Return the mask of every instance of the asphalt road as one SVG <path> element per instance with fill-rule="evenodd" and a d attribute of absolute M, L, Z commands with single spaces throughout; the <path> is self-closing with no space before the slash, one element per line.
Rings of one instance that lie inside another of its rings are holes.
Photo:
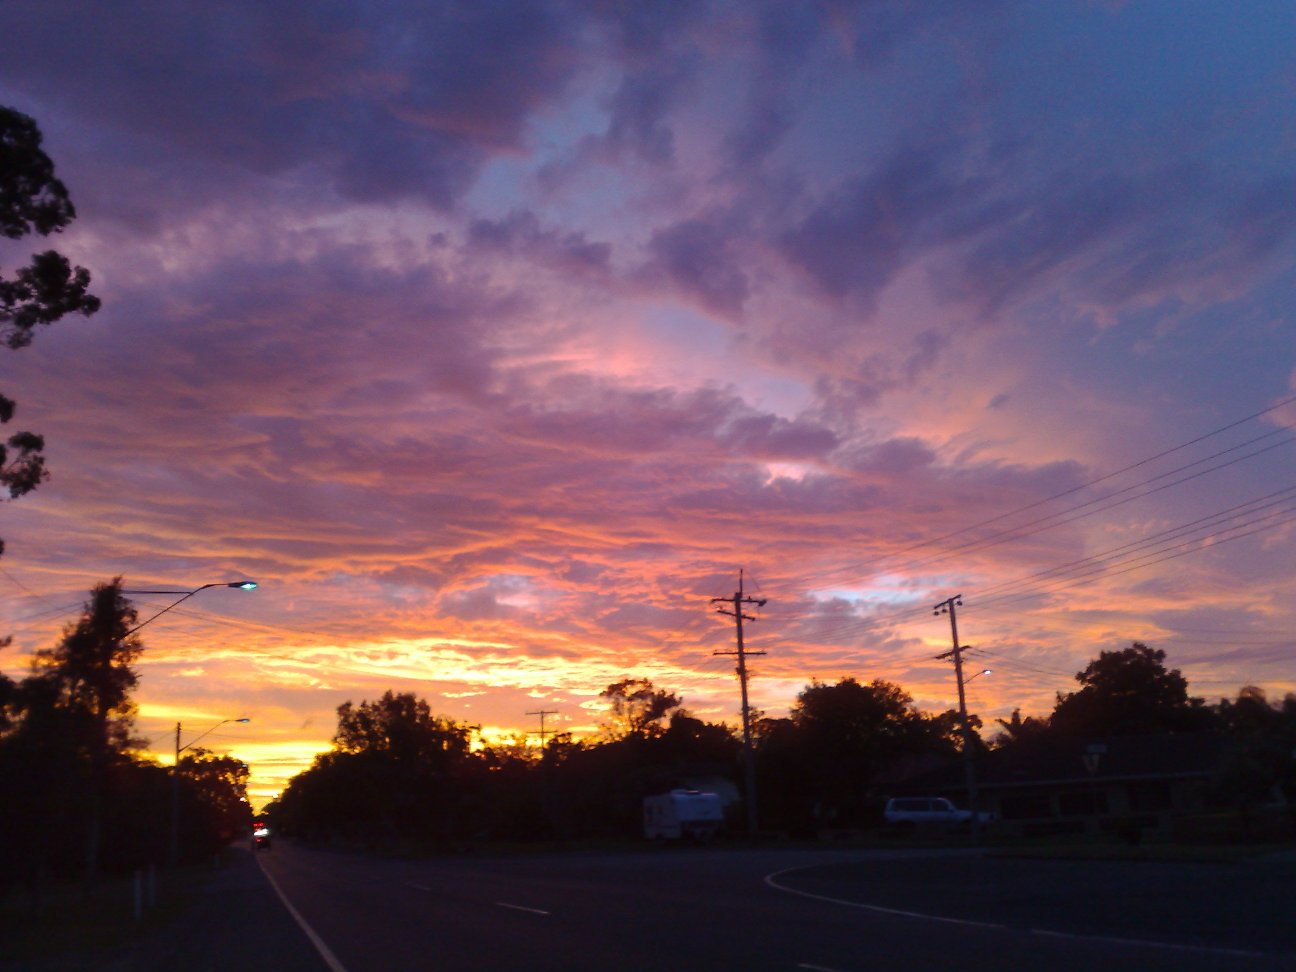
<path fill-rule="evenodd" d="M 960 852 L 751 851 L 725 848 L 424 861 L 386 860 L 279 845 L 256 860 L 288 906 L 275 914 L 302 930 L 298 941 L 329 972 L 612 970 L 704 970 L 860 972 L 867 970 L 1002 970 L 1006 969 L 1207 970 L 1296 969 L 1296 931 L 1289 919 L 1296 866 L 1276 863 L 1256 866 L 996 860 Z M 284 945 L 286 931 L 262 915 L 263 924 Z M 243 961 L 239 972 L 289 966 Z"/>
<path fill-rule="evenodd" d="M 46 963 L 6 964 L 0 940 L 0 970 L 128 972 L 538 972 L 550 971 L 805 972 L 1072 970 L 1199 972 L 1296 969 L 1296 924 L 1291 919 L 1296 861 L 1241 865 L 1034 861 L 988 858 L 966 851 L 747 850 L 736 848 L 670 848 L 621 853 L 581 853 L 412 861 L 319 851 L 281 843 L 257 856 L 241 846 L 177 920 L 110 956 L 69 955 Z"/>

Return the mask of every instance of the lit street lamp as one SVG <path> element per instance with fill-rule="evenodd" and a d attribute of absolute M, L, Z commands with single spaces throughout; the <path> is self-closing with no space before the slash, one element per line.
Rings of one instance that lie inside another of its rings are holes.
<path fill-rule="evenodd" d="M 249 580 L 229 582 L 216 582 L 205 584 L 190 591 L 162 590 L 139 590 L 123 591 L 124 594 L 178 594 L 183 595 L 169 605 L 138 624 L 124 634 L 128 636 L 198 593 L 213 587 L 226 587 L 249 591 L 257 588 L 257 582 Z"/>
<path fill-rule="evenodd" d="M 172 771 L 173 786 L 172 791 L 172 820 L 170 850 L 170 862 L 173 867 L 178 863 L 179 851 L 179 795 L 180 785 L 179 763 L 181 753 L 191 748 L 207 735 L 224 725 L 231 723 L 250 723 L 250 717 L 225 719 L 205 730 L 187 744 L 182 747 L 180 743 L 182 728 L 180 721 L 176 723 L 175 734 L 175 760 Z"/>

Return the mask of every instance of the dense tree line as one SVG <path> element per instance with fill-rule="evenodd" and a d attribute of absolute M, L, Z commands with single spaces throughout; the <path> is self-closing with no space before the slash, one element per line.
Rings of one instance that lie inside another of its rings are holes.
<path fill-rule="evenodd" d="M 56 646 L 35 652 L 30 676 L 17 681 L 0 674 L 0 881 L 38 887 L 48 880 L 80 875 L 92 880 L 100 871 L 117 871 L 168 863 L 173 819 L 181 821 L 178 848 L 181 860 L 204 859 L 246 830 L 251 821 L 246 792 L 248 768 L 236 760 L 194 748 L 172 772 L 143 755 L 144 740 L 135 737 L 132 692 L 139 680 L 134 666 L 145 647 L 136 633 L 137 615 L 117 579 L 95 586 L 78 619 L 66 626 Z"/>
<path fill-rule="evenodd" d="M 427 703 L 411 694 L 388 693 L 376 701 L 342 705 L 332 749 L 292 781 L 272 812 L 279 827 L 308 839 L 391 846 L 403 842 L 450 845 L 473 840 L 522 840 L 633 836 L 639 832 L 642 797 L 680 786 L 713 785 L 738 793 L 741 743 L 733 728 L 693 717 L 678 696 L 643 679 L 626 678 L 605 688 L 606 720 L 599 734 L 583 741 L 558 733 L 540 749 L 516 740 L 504 745 L 473 746 L 474 727 L 432 714 Z M 755 725 L 759 815 L 763 830 L 808 836 L 829 829 L 875 825 L 889 788 L 912 773 L 951 762 L 961 750 L 957 713 L 923 714 L 901 686 L 844 678 L 832 684 L 814 681 L 800 693 L 786 718 L 759 718 Z M 1225 802 L 1266 799 L 1278 788 L 1295 797 L 1296 696 L 1274 706 L 1254 687 L 1213 707 L 1189 695 L 1183 675 L 1164 666 L 1165 653 L 1137 643 L 1128 649 L 1103 653 L 1076 676 L 1078 689 L 1058 695 L 1050 715 L 999 720 L 1000 731 L 978 753 L 1127 735 L 1210 731 L 1228 736 L 1233 754 L 1215 784 Z M 743 814 L 731 805 L 731 823 L 741 830 Z"/>
<path fill-rule="evenodd" d="M 1262 690 L 1251 685 L 1241 688 L 1234 699 L 1221 699 L 1215 706 L 1189 694 L 1187 681 L 1178 670 L 1165 668 L 1165 652 L 1137 642 L 1125 650 L 1103 652 L 1074 677 L 1080 687 L 1072 693 L 1058 693 L 1052 713 L 1046 717 L 1024 717 L 1016 710 L 1008 720 L 998 720 L 1001 730 L 992 742 L 998 749 L 1039 749 L 1065 741 L 1192 732 L 1216 734 L 1226 740 L 1226 757 L 1211 787 L 1215 803 L 1243 808 L 1281 800 L 1296 802 L 1296 693 L 1271 703 Z"/>
<path fill-rule="evenodd" d="M 687 712 L 678 696 L 643 679 L 627 678 L 603 690 L 608 716 L 600 734 L 583 741 L 558 733 L 540 749 L 519 744 L 472 747 L 472 727 L 432 715 L 427 703 L 409 694 L 387 693 L 378 701 L 342 704 L 332 750 L 317 757 L 312 767 L 292 780 L 272 812 L 278 827 L 307 838 L 381 844 L 404 840 L 451 843 L 474 839 L 523 840 L 634 835 L 640 828 L 642 797 L 682 786 L 734 784 L 739 775 L 740 739 L 728 725 L 702 720 Z M 802 830 L 830 820 L 849 821 L 864 811 L 864 794 L 859 783 L 926 752 L 953 753 L 955 723 L 951 712 L 934 718 L 920 713 L 900 687 L 879 680 L 866 686 L 845 678 L 834 685 L 813 683 L 802 692 L 787 719 L 762 719 L 757 723 L 758 768 L 763 787 L 761 805 L 771 827 Z"/>
<path fill-rule="evenodd" d="M 383 843 L 404 840 L 450 843 L 471 839 L 524 840 L 548 837 L 620 834 L 637 821 L 641 795 L 678 784 L 691 774 L 730 773 L 738 748 L 729 727 L 699 720 L 680 708 L 679 699 L 644 680 L 628 679 L 607 688 L 602 695 L 609 703 L 609 721 L 599 739 L 582 741 L 564 733 L 555 734 L 541 751 L 520 741 L 473 747 L 474 726 L 433 715 L 426 702 L 407 693 L 386 693 L 378 700 L 340 706 L 332 750 L 317 756 L 311 768 L 294 778 L 271 811 L 278 827 L 308 838 Z"/>

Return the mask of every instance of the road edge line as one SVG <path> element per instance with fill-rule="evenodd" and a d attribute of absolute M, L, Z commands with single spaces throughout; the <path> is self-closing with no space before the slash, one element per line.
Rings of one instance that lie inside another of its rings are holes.
<path fill-rule="evenodd" d="M 1275 953 L 1256 952 L 1217 946 L 1189 944 L 1030 928 L 903 910 L 827 896 L 801 890 L 777 883 L 776 878 L 795 871 L 808 870 L 824 865 L 810 864 L 787 868 L 765 875 L 763 879 L 765 884 L 776 890 L 812 899 L 883 914 L 956 925 L 983 928 L 1014 933 L 1092 942 L 1123 946 L 1262 959 L 1284 957 Z"/>
<path fill-rule="evenodd" d="M 259 857 L 257 863 L 259 868 L 283 904 L 316 949 L 326 964 L 332 972 L 349 972 L 345 967 L 322 939 L 293 905 L 273 877 L 264 867 Z"/>
<path fill-rule="evenodd" d="M 823 865 L 813 864 L 787 868 L 765 875 L 763 879 L 764 883 L 776 890 L 808 898 L 893 916 L 906 917 L 955 925 L 1000 930 L 1012 930 L 1008 925 L 936 915 L 892 908 L 832 897 L 805 891 L 777 883 L 776 878 L 795 871 L 812 869 Z"/>
<path fill-rule="evenodd" d="M 546 916 L 550 916 L 552 913 L 546 910 L 499 901 L 495 903 L 497 907 Z"/>

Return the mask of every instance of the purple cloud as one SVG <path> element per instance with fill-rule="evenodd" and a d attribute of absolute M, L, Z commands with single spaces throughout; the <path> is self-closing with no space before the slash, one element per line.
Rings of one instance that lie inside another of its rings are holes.
<path fill-rule="evenodd" d="M 655 232 L 649 244 L 651 259 L 644 271 L 649 277 L 663 277 L 688 298 L 695 300 L 706 310 L 730 318 L 740 317 L 749 292 L 748 279 L 733 251 L 734 230 L 719 219 L 691 218 Z"/>
<path fill-rule="evenodd" d="M 177 9 L 145 3 L 90 9 L 56 0 L 6 12 L 13 55 L 0 70 L 0 80 L 21 78 L 25 88 L 98 122 L 110 120 L 192 156 L 269 175 L 308 166 L 327 173 L 336 191 L 364 202 L 419 198 L 444 209 L 454 205 L 492 153 L 517 147 L 530 112 L 562 91 L 575 69 L 577 46 L 559 6 L 532 2 L 411 4 L 383 16 L 342 3 L 286 8 L 251 2 L 225 4 L 218 10 Z M 54 47 L 63 53 L 57 64 L 40 52 Z"/>
<path fill-rule="evenodd" d="M 485 251 L 519 255 L 559 270 L 579 274 L 605 275 L 609 270 L 612 252 L 610 243 L 589 241 L 584 233 L 574 232 L 564 233 L 543 227 L 534 212 L 518 210 L 501 219 L 476 219 L 468 227 L 468 245 Z"/>

